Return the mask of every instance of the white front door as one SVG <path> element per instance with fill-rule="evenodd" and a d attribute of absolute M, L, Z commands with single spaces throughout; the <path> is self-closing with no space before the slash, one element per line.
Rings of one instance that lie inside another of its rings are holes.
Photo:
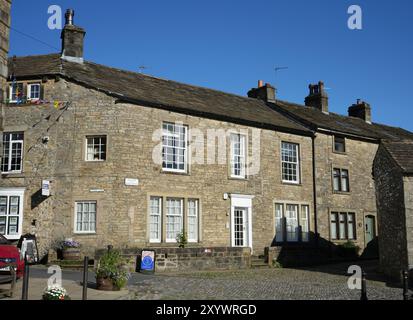
<path fill-rule="evenodd" d="M 235 207 L 234 212 L 234 224 L 233 222 L 234 228 L 234 235 L 233 235 L 235 243 L 234 244 L 235 247 L 244 247 L 248 246 L 249 242 L 248 238 L 248 208 Z"/>
<path fill-rule="evenodd" d="M 231 195 L 231 243 L 233 247 L 248 247 L 252 248 L 252 196 L 244 195 Z"/>

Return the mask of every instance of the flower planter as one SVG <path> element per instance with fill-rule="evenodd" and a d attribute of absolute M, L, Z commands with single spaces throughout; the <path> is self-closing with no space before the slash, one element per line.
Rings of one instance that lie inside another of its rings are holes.
<path fill-rule="evenodd" d="M 63 259 L 66 260 L 81 260 L 81 253 L 79 248 L 64 248 L 62 254 L 63 252 Z"/>
<path fill-rule="evenodd" d="M 97 290 L 108 291 L 116 291 L 117 289 L 113 284 L 112 280 L 110 278 L 98 277 L 96 279 Z"/>

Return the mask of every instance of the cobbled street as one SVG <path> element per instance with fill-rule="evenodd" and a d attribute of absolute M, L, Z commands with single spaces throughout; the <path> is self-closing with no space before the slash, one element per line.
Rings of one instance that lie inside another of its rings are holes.
<path fill-rule="evenodd" d="M 342 263 L 340 264 L 300 269 L 256 269 L 236 271 L 221 271 L 147 275 L 135 274 L 129 282 L 130 294 L 127 299 L 138 299 L 153 300 L 157 299 L 174 300 L 288 300 L 360 300 L 360 290 L 350 290 L 347 285 L 348 278 L 346 274 L 349 266 L 353 263 Z M 362 264 L 363 269 L 367 274 L 367 292 L 369 300 L 402 300 L 402 289 L 386 283 L 377 271 L 377 261 L 369 261 Z"/>

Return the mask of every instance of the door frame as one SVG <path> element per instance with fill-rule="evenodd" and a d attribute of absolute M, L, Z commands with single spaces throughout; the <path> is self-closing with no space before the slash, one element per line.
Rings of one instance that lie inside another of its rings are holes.
<path fill-rule="evenodd" d="M 248 236 L 248 243 L 243 247 L 247 247 L 251 248 L 251 253 L 253 245 L 252 236 L 252 199 L 255 197 L 250 195 L 231 194 L 231 213 L 230 217 L 231 221 L 231 228 L 230 233 L 231 243 L 231 247 L 235 247 L 235 238 L 234 231 L 235 233 L 234 224 L 234 218 L 235 214 L 234 213 L 236 208 L 245 208 L 247 212 L 248 220 L 247 230 Z"/>

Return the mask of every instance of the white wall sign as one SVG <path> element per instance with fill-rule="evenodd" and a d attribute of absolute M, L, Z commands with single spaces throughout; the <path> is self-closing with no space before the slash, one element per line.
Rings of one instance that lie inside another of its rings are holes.
<path fill-rule="evenodd" d="M 43 180 L 42 183 L 42 196 L 50 196 L 50 181 L 48 180 Z"/>
<path fill-rule="evenodd" d="M 129 178 L 125 178 L 125 185 L 128 186 L 138 186 L 139 184 L 139 180 L 137 179 Z"/>

